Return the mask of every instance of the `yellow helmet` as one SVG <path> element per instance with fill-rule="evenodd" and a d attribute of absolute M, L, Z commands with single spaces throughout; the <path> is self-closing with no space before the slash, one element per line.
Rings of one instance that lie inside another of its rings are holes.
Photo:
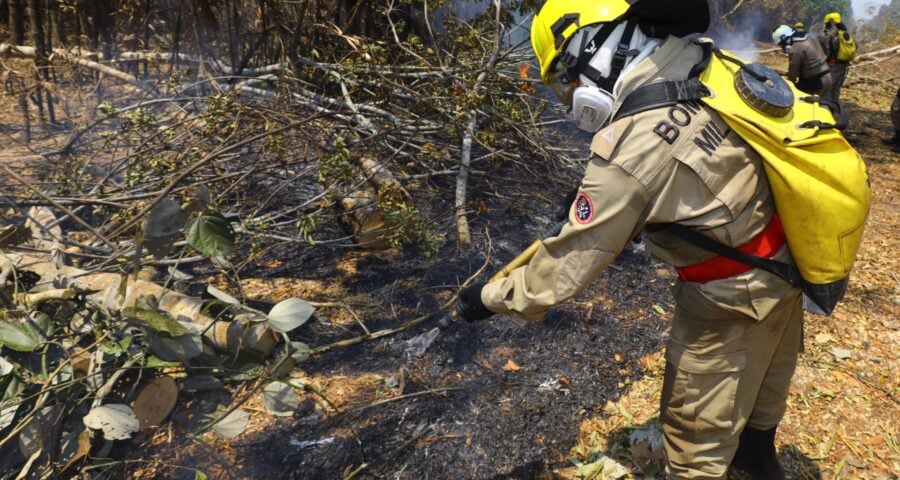
<path fill-rule="evenodd" d="M 827 23 L 831 22 L 838 23 L 842 23 L 841 13 L 837 12 L 832 12 L 825 15 L 823 22 L 827 24 Z"/>
<path fill-rule="evenodd" d="M 567 43 L 580 28 L 599 23 L 617 22 L 629 18 L 637 19 L 652 30 L 649 34 L 661 38 L 669 34 L 681 36 L 707 30 L 709 23 L 709 14 L 707 0 L 547 0 L 533 19 L 531 29 L 531 43 L 540 67 L 541 76 L 543 83 L 549 83 L 554 65 Z"/>
<path fill-rule="evenodd" d="M 801 21 L 797 21 L 793 26 L 794 30 L 805 30 L 805 26 L 803 22 Z"/>

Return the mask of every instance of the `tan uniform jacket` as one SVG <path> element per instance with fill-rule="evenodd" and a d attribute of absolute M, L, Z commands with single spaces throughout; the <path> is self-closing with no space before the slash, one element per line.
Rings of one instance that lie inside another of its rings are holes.
<path fill-rule="evenodd" d="M 801 79 L 814 78 L 820 76 L 829 70 L 825 55 L 820 44 L 807 35 L 801 39 L 794 39 L 792 44 L 793 49 L 789 56 L 788 79 L 796 83 Z"/>
<path fill-rule="evenodd" d="M 696 103 L 648 111 L 616 121 L 596 134 L 591 145 L 592 154 L 577 198 L 570 211 L 568 222 L 558 236 L 542 240 L 542 245 L 529 264 L 513 271 L 507 278 L 485 285 L 481 298 L 488 309 L 498 313 L 515 313 L 531 321 L 541 318 L 550 307 L 579 293 L 604 269 L 645 226 L 677 222 L 733 246 L 744 244 L 765 228 L 775 210 L 759 157 L 709 107 Z M 788 283 L 764 271 L 752 270 L 744 274 L 703 284 L 679 282 L 677 289 L 697 289 L 700 296 L 713 303 L 757 319 L 765 316 L 790 289 Z M 637 87 L 657 81 L 685 79 L 702 57 L 701 48 L 677 37 L 669 37 L 653 55 L 623 75 L 617 105 Z M 712 257 L 711 253 L 686 243 L 668 232 L 648 229 L 650 252 L 660 260 L 676 266 L 690 265 Z M 774 258 L 790 262 L 786 247 Z"/>

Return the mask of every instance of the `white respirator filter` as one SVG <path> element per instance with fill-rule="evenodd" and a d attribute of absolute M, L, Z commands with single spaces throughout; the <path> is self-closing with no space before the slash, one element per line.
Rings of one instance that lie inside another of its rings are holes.
<path fill-rule="evenodd" d="M 601 129 L 609 119 L 612 112 L 613 102 L 613 97 L 608 93 L 594 86 L 583 85 L 574 90 L 572 101 L 572 107 L 568 114 L 569 119 L 574 122 L 578 128 L 590 133 L 595 133 Z"/>

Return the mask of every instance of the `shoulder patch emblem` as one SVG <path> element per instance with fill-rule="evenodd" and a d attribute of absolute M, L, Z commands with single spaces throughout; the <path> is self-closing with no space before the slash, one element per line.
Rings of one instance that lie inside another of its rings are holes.
<path fill-rule="evenodd" d="M 581 224 L 587 224 L 594 218 L 594 207 L 592 201 L 586 192 L 579 192 L 574 203 L 574 213 L 577 222 Z"/>

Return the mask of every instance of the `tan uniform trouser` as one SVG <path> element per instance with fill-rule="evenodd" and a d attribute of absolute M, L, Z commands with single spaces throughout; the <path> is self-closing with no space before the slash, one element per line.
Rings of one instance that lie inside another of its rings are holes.
<path fill-rule="evenodd" d="M 839 102 L 844 81 L 845 81 L 849 65 L 848 63 L 838 62 L 839 63 L 829 65 L 831 77 L 833 83 L 831 93 L 831 99 L 836 102 Z"/>
<path fill-rule="evenodd" d="M 800 289 L 792 289 L 765 318 L 759 321 L 720 306 L 699 292 L 695 284 L 682 284 L 676 295 L 678 305 L 674 317 L 671 335 L 666 351 L 666 366 L 661 403 L 661 414 L 669 479 L 724 479 L 737 447 L 740 433 L 747 424 L 756 429 L 768 429 L 777 425 L 784 415 L 789 388 L 802 342 L 802 303 Z"/>

